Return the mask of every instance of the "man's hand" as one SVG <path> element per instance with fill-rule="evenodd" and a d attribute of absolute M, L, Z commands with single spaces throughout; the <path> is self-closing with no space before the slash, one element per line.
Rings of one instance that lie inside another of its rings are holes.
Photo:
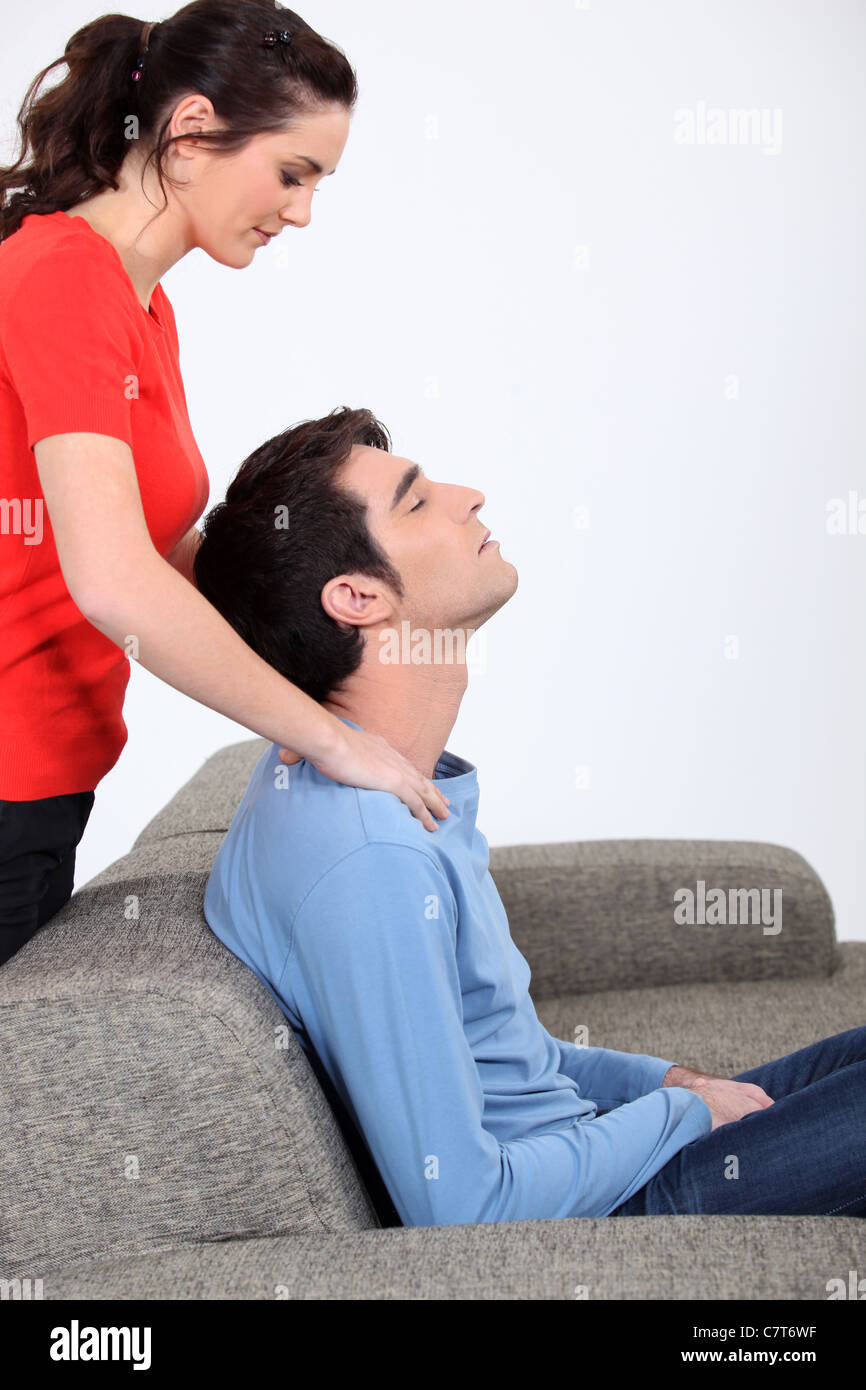
<path fill-rule="evenodd" d="M 675 1065 L 670 1068 L 663 1079 L 662 1086 L 680 1086 L 699 1092 L 711 1112 L 713 1130 L 725 1124 L 738 1120 L 748 1113 L 765 1108 L 775 1103 L 762 1088 L 751 1083 L 738 1082 L 722 1077 Z"/>
<path fill-rule="evenodd" d="M 683 1066 L 673 1065 L 668 1070 L 662 1082 L 662 1086 L 687 1086 L 696 1081 L 704 1081 L 712 1079 L 722 1080 L 727 1079 L 713 1074 L 702 1072 Z"/>

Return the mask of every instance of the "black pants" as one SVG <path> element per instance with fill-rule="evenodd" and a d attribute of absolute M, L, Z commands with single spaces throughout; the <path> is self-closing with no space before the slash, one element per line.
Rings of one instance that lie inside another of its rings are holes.
<path fill-rule="evenodd" d="M 82 837 L 95 800 L 93 790 L 27 801 L 0 800 L 0 966 L 16 953 L 72 896 L 76 848 Z"/>

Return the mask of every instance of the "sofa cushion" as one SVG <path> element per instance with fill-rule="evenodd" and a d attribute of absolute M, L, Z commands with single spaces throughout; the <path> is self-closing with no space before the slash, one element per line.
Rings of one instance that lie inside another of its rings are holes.
<path fill-rule="evenodd" d="M 629 1052 L 644 1052 L 718 1075 L 733 1076 L 835 1034 L 863 1025 L 866 994 L 866 941 L 839 943 L 839 968 L 832 976 L 648 987 L 563 994 L 538 1004 L 537 1014 L 552 1035 L 574 1042 L 577 1027 L 583 1042 Z"/>
<path fill-rule="evenodd" d="M 180 1250 L 66 1269 L 44 1280 L 44 1299 L 55 1299 L 432 1300 L 556 1300 L 579 1305 L 570 1311 L 589 1342 L 593 1324 L 592 1305 L 602 1300 L 812 1300 L 825 1301 L 833 1278 L 848 1287 L 849 1271 L 863 1267 L 860 1222 L 845 1217 L 674 1215 L 540 1220 L 441 1227 L 425 1227 L 194 1245 Z"/>

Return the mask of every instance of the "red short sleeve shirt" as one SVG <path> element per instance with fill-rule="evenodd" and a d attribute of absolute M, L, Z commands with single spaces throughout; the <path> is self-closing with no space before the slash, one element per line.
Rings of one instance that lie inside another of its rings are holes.
<path fill-rule="evenodd" d="M 191 429 L 180 369 L 177 329 L 171 304 L 160 283 L 152 294 L 149 313 L 142 307 L 116 248 L 82 217 L 59 212 L 25 217 L 19 229 L 0 244 L 0 799 L 29 800 L 92 789 L 115 764 L 128 736 L 121 710 L 130 673 L 127 655 L 81 615 L 63 579 L 32 447 L 42 438 L 66 432 L 97 432 L 123 440 L 131 447 L 146 523 L 155 548 L 165 558 L 205 511 L 209 493 L 208 475 Z"/>

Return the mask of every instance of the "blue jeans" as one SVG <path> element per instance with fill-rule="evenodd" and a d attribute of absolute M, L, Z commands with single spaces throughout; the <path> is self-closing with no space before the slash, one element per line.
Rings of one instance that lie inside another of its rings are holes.
<path fill-rule="evenodd" d="M 760 1085 L 775 1104 L 726 1124 L 685 1145 L 654 1177 L 609 1215 L 723 1214 L 866 1215 L 866 1025 L 845 1031 L 730 1078 Z"/>

